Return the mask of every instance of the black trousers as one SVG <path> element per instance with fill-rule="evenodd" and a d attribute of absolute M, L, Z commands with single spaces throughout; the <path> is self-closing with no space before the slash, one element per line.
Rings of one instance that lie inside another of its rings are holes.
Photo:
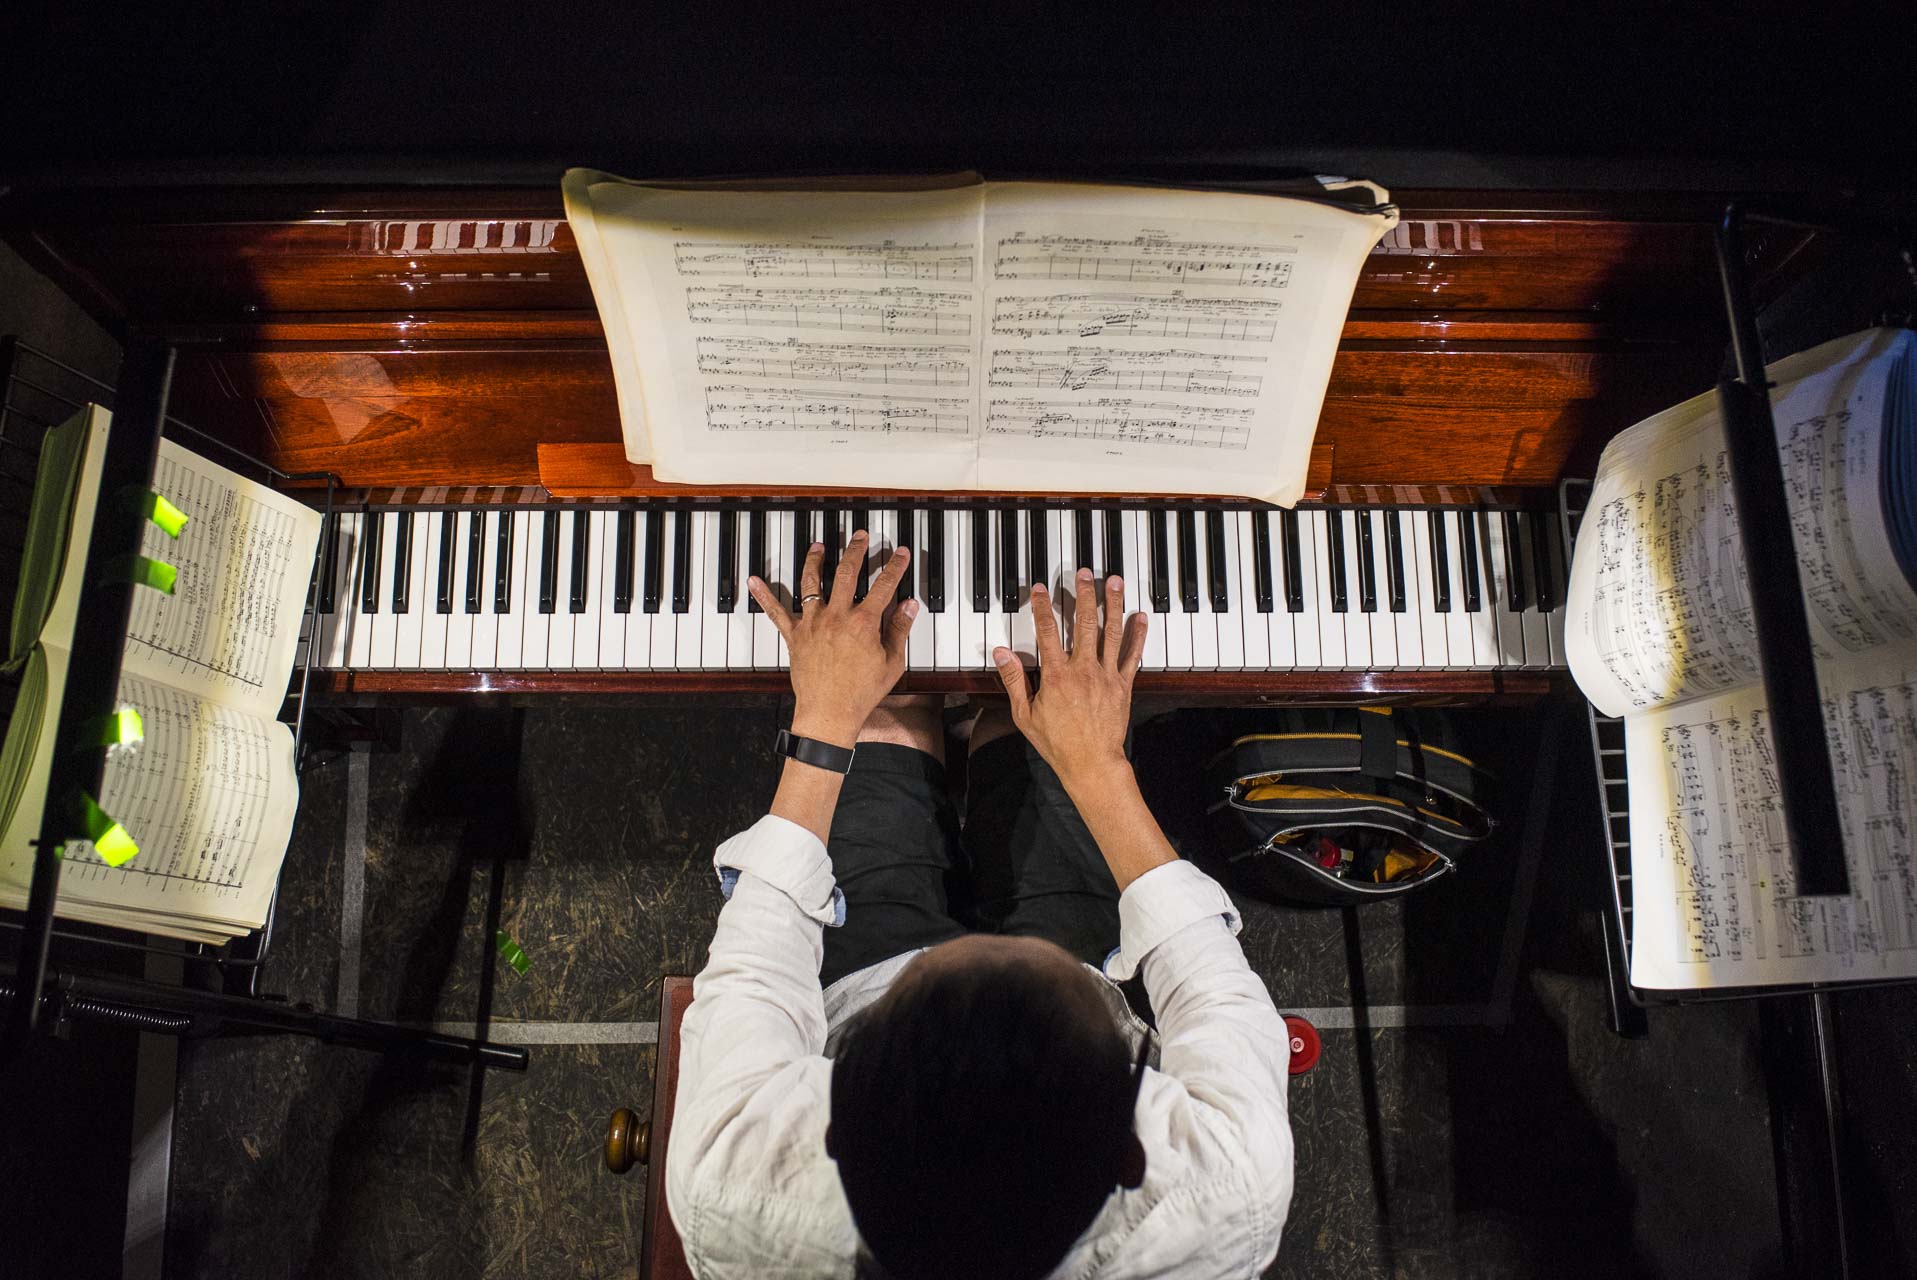
<path fill-rule="evenodd" d="M 977 931 L 1047 938 L 1086 962 L 1099 966 L 1119 942 L 1118 890 L 1104 859 L 1056 775 L 1024 738 L 1014 733 L 989 743 L 971 756 L 963 823 L 948 796 L 943 766 L 923 751 L 895 744 L 861 743 L 842 789 L 828 841 L 834 874 L 846 901 L 846 924 L 825 930 L 821 985 L 894 956 Z"/>

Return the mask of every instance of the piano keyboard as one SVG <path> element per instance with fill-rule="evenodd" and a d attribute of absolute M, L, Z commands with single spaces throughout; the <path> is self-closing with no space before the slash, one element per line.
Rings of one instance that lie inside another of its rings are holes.
<path fill-rule="evenodd" d="M 1044 580 L 1068 618 L 1077 568 L 1124 577 L 1127 609 L 1151 613 L 1145 671 L 1536 671 L 1563 667 L 1564 550 L 1556 523 L 1542 512 L 1354 507 L 1284 511 L 1195 504 L 1124 507 L 796 504 L 697 507 L 655 503 L 372 510 L 335 513 L 323 534 L 313 636 L 316 668 L 355 671 L 780 671 L 788 660 L 782 639 L 746 593 L 746 577 L 756 572 L 788 600 L 810 542 L 827 543 L 826 579 L 855 529 L 868 529 L 875 554 L 854 588 L 862 596 L 884 550 L 909 544 L 915 557 L 899 592 L 925 605 L 908 643 L 911 671 L 990 672 L 992 649 L 1003 644 L 1036 661 L 1030 585 Z"/>

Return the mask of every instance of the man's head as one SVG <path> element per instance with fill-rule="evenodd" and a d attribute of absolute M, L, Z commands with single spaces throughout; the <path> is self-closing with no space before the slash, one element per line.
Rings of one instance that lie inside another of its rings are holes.
<path fill-rule="evenodd" d="M 932 948 L 908 965 L 890 990 L 855 1023 L 834 1064 L 828 1144 L 861 1236 L 880 1266 L 900 1280 L 985 1275 L 1014 1280 L 1047 1274 L 1091 1222 L 1115 1186 L 1137 1186 L 1143 1177 L 1143 1152 L 1132 1132 L 1132 1062 L 1091 974 L 1054 943 L 975 934 Z"/>

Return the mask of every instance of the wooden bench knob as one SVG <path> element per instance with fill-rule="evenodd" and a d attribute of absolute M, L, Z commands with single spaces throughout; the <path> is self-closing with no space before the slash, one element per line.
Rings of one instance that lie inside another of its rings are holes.
<path fill-rule="evenodd" d="M 650 1140 L 650 1121 L 640 1121 L 632 1110 L 622 1107 L 613 1111 L 608 1122 L 603 1153 L 605 1166 L 614 1174 L 624 1174 L 636 1164 L 645 1164 L 648 1160 Z"/>

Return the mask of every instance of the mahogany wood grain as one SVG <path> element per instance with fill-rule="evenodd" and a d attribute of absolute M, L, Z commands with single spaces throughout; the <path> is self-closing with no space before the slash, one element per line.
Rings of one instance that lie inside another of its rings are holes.
<path fill-rule="evenodd" d="M 1548 672 L 1419 671 L 1391 672 L 1290 671 L 1286 672 L 1140 672 L 1135 687 L 1140 697 L 1172 693 L 1187 701 L 1214 700 L 1239 704 L 1393 704 L 1418 705 L 1480 704 L 1493 699 L 1530 700 L 1563 686 L 1562 677 Z M 650 694 L 781 694 L 790 688 L 785 673 L 748 671 L 700 672 L 532 672 L 524 671 L 454 672 L 327 671 L 313 673 L 311 696 L 320 700 L 351 704 L 386 699 L 416 703 L 484 695 L 507 697 L 565 695 L 589 697 Z M 1002 691 L 996 675 L 988 672 L 908 672 L 896 691 L 994 694 Z"/>
<path fill-rule="evenodd" d="M 680 1235 L 671 1217 L 665 1194 L 666 1159 L 673 1123 L 684 1017 L 693 997 L 694 979 L 676 975 L 662 979 L 656 1056 L 642 1238 L 641 1280 L 693 1280 Z"/>

